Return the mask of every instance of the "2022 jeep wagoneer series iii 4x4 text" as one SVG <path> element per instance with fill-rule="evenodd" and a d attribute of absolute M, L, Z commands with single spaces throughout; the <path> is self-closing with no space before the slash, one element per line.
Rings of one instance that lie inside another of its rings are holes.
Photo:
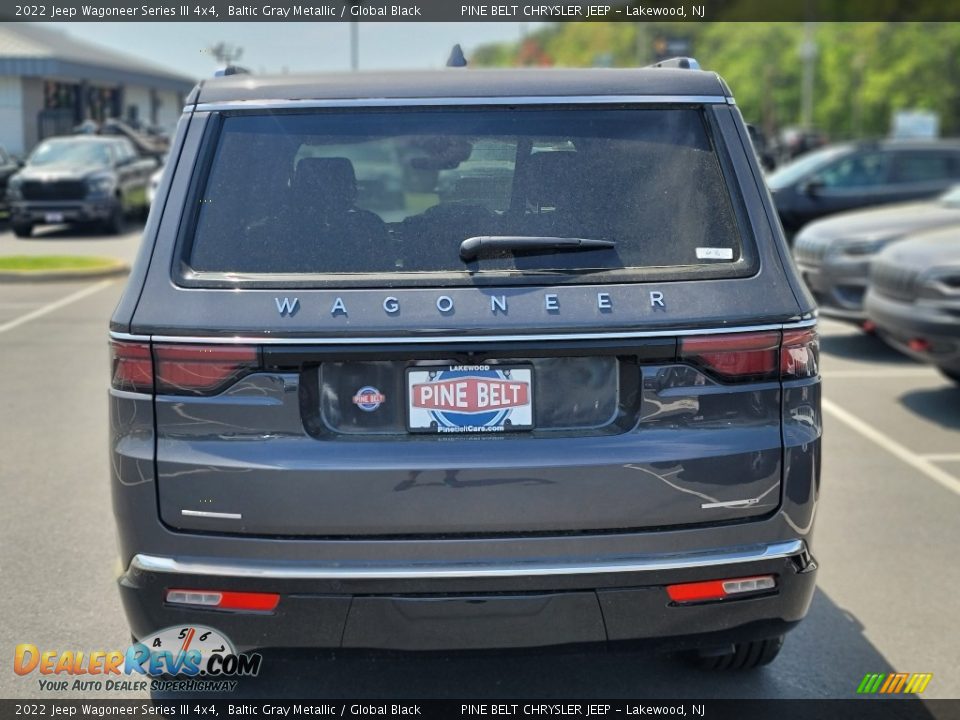
<path fill-rule="evenodd" d="M 719 76 L 692 68 L 628 70 L 449 71 L 266 78 L 237 75 L 203 83 L 190 96 L 147 224 L 143 247 L 112 322 L 112 483 L 122 565 L 120 592 L 135 637 L 187 622 L 215 626 L 242 648 L 296 646 L 439 650 L 647 641 L 718 667 L 750 667 L 770 661 L 810 603 L 817 573 L 810 546 L 820 473 L 820 385 L 814 303 L 797 276 L 737 107 Z"/>

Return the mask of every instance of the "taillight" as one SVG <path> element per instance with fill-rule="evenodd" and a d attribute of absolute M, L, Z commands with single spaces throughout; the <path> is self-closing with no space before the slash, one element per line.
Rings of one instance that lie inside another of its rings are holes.
<path fill-rule="evenodd" d="M 236 592 L 205 590 L 191 590 L 171 589 L 166 592 L 166 602 L 170 604 L 202 607 L 221 610 L 236 610 L 258 612 L 273 612 L 279 603 L 280 598 L 279 594 L 273 593 L 249 592 Z"/>
<path fill-rule="evenodd" d="M 681 357 L 710 371 L 724 379 L 769 379 L 774 378 L 777 370 L 780 332 L 738 333 L 684 337 L 681 342 Z"/>
<path fill-rule="evenodd" d="M 200 395 L 217 392 L 260 366 L 258 348 L 253 346 L 155 344 L 151 350 L 150 342 L 131 342 L 111 340 L 112 370 L 111 386 L 117 389 L 143 393 L 182 394 Z"/>
<path fill-rule="evenodd" d="M 216 392 L 257 368 L 259 364 L 258 348 L 252 346 L 156 344 L 153 349 L 155 362 L 156 390 L 158 394 L 192 394 L 199 395 Z"/>
<path fill-rule="evenodd" d="M 111 349 L 112 369 L 111 386 L 117 389 L 145 393 L 153 393 L 153 367 L 149 343 L 139 342 L 126 342 L 111 340 L 110 345 Z"/>
<path fill-rule="evenodd" d="M 738 333 L 684 337 L 681 341 L 681 358 L 702 368 L 724 380 L 733 381 L 775 379 L 793 379 L 816 376 L 818 371 L 819 344 L 816 330 L 811 328 L 776 332 Z"/>
<path fill-rule="evenodd" d="M 793 379 L 815 377 L 819 371 L 819 343 L 817 331 L 814 327 L 798 330 L 784 330 L 781 351 L 781 379 Z"/>

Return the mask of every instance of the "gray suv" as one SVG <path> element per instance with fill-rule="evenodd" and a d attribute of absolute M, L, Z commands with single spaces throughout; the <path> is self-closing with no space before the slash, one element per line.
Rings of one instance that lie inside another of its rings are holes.
<path fill-rule="evenodd" d="M 885 247 L 922 232 L 960 225 L 960 186 L 956 186 L 935 201 L 897 204 L 881 208 L 839 214 L 807 225 L 796 238 L 793 245 L 793 253 L 801 274 L 817 301 L 822 315 L 859 324 L 867 330 L 874 330 L 874 322 L 866 317 L 864 302 L 872 262 Z"/>
<path fill-rule="evenodd" d="M 714 73 L 677 67 L 629 70 L 467 71 L 221 78 L 203 83 L 189 96 L 128 285 L 112 320 L 112 485 L 123 573 L 118 583 L 133 634 L 140 639 L 168 626 L 213 625 L 240 648 L 312 646 L 420 651 L 649 641 L 713 668 L 745 668 L 772 661 L 788 631 L 806 614 L 816 582 L 810 541 L 819 489 L 821 420 L 815 305 L 793 266 L 739 112 L 724 82 Z M 397 199 L 388 210 L 365 205 L 355 176 L 369 143 L 396 164 Z M 472 166 L 495 151 L 498 170 Z"/>
<path fill-rule="evenodd" d="M 892 346 L 918 360 L 934 365 L 945 377 L 960 385 L 960 225 L 935 231 L 920 233 L 880 253 L 872 269 L 870 288 L 866 297 L 866 309 L 880 336 Z"/>

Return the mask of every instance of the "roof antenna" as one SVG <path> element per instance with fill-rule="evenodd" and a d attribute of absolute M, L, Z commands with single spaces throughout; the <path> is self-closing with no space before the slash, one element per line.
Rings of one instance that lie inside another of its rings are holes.
<path fill-rule="evenodd" d="M 453 47 L 449 56 L 446 62 L 446 67 L 466 67 L 468 63 L 464 55 L 461 45 L 457 42 Z"/>

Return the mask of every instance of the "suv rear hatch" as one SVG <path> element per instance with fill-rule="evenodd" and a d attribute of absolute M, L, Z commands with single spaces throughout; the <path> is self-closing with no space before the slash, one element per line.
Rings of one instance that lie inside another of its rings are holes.
<path fill-rule="evenodd" d="M 621 531 L 740 521 L 767 515 L 779 506 L 782 468 L 781 379 L 815 372 L 815 335 L 781 323 L 797 314 L 797 303 L 778 265 L 762 266 L 755 239 L 757 218 L 748 214 L 723 137 L 738 139 L 729 107 L 622 105 L 420 108 L 209 114 L 195 129 L 205 162 L 184 188 L 185 221 L 175 225 L 172 284 L 167 270 L 167 303 L 149 303 L 150 281 L 133 322 L 149 338 L 116 344 L 115 385 L 156 392 L 157 473 L 161 520 L 174 529 L 277 536 L 434 536 Z"/>

